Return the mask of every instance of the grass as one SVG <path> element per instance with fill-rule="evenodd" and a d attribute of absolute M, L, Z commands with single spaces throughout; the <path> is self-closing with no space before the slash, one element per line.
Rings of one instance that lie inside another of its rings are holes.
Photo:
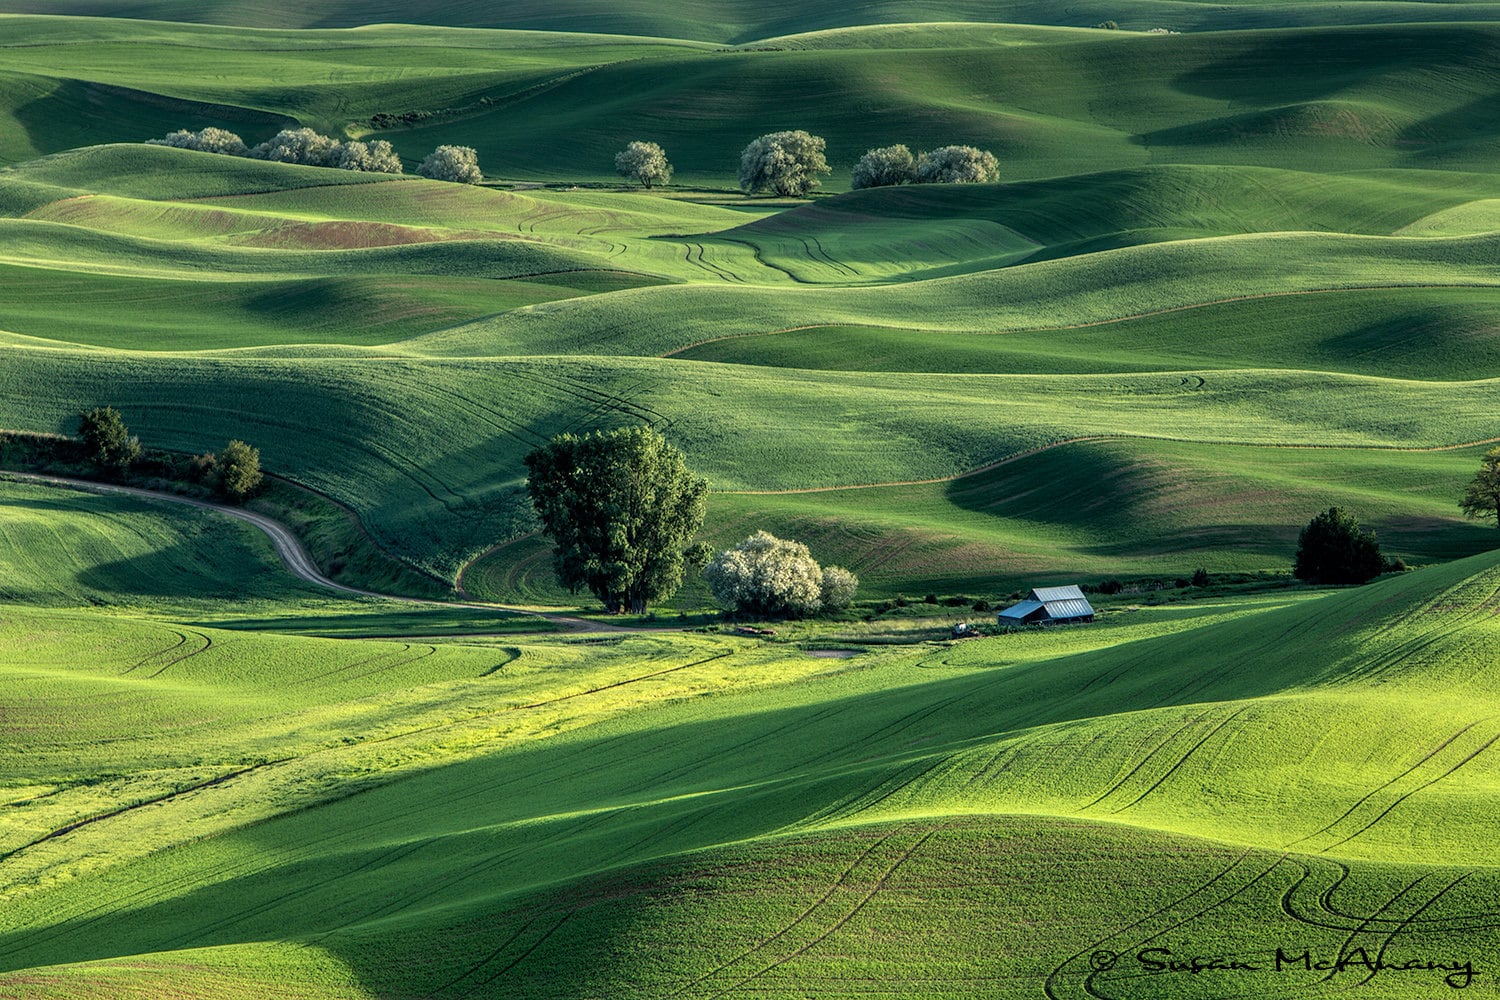
<path fill-rule="evenodd" d="M 909 21 L 971 21 L 1086 27 L 1121 16 L 1123 28 L 1141 32 L 1160 25 L 1183 31 L 1207 31 L 1249 27 L 1295 27 L 1325 24 L 1491 20 L 1494 10 L 1482 3 L 1435 3 L 1424 0 L 1378 0 L 1352 8 L 1291 0 L 1263 3 L 1246 0 L 1205 10 L 1196 4 L 1151 0 L 1122 11 L 1118 6 L 1093 1 L 1064 9 L 1016 0 L 1000 4 L 975 0 L 949 0 L 917 6 L 896 0 L 871 3 L 854 10 L 832 2 L 794 3 L 787 0 L 750 5 L 734 0 L 694 0 L 669 10 L 644 0 L 601 6 L 576 0 L 564 3 L 529 0 L 499 9 L 465 0 L 441 0 L 417 10 L 386 0 L 356 4 L 346 0 L 320 0 L 297 9 L 256 0 L 228 3 L 121 0 L 69 0 L 65 3 L 9 0 L 2 7 L 9 11 L 199 22 L 214 25 L 245 25 L 309 29 L 366 25 L 371 33 L 415 21 L 424 25 L 661 35 L 755 45 L 845 47 L 867 33 L 910 45 L 910 34 L 925 34 L 935 26 L 924 23 L 914 30 Z M 995 24 L 967 27 L 961 38 L 972 43 L 978 31 L 997 31 Z M 816 32 L 811 38 L 783 37 Z"/>
<path fill-rule="evenodd" d="M 298 585 L 248 526 L 157 503 L 0 481 L 0 995 L 23 997 L 345 998 L 866 996 L 1435 997 L 1469 961 L 1484 991 L 1497 949 L 1495 813 L 1499 562 L 1491 524 L 1461 520 L 1456 501 L 1495 430 L 1500 292 L 1494 11 L 1474 3 L 1034 4 L 641 3 L 270 4 L 90 0 L 46 13 L 168 15 L 211 25 L 99 17 L 1 16 L 0 427 L 65 434 L 82 408 L 113 404 L 148 445 L 197 453 L 247 439 L 278 478 L 256 504 L 299 531 L 326 572 L 382 590 L 431 597 L 458 580 L 476 597 L 564 607 L 524 493 L 522 455 L 557 432 L 650 422 L 713 484 L 704 539 L 723 547 L 764 526 L 861 575 L 865 605 L 841 620 L 783 625 L 769 642 L 702 628 L 707 596 L 695 581 L 644 631 L 565 632 L 537 618 L 468 606 L 339 596 Z M 409 165 L 439 142 L 476 145 L 490 184 L 476 187 L 218 157 L 138 144 L 172 128 L 223 125 L 255 140 L 290 122 L 393 141 Z M 1095 624 L 949 643 L 944 629 L 972 606 L 876 609 L 875 601 L 961 594 L 997 603 L 1032 585 L 1191 576 L 1252 583 L 1107 599 Z M 1282 583 L 1300 524 L 1332 503 L 1349 507 L 1415 570 L 1336 592 Z M 865 148 L 892 142 L 994 148 L 1006 183 L 837 193 Z M 814 200 L 748 199 L 733 193 L 735 154 L 754 134 L 786 126 L 825 134 L 835 173 Z M 679 183 L 662 192 L 620 189 L 611 156 L 632 137 L 665 144 Z M 1275 969 L 1277 948 L 1320 961 L 1374 954 L 1413 971 Z M 1142 957 L 1228 957 L 1254 969 L 1155 974 Z M 373 130 L 375 113 L 420 112 L 411 128 Z M 343 26 L 417 16 L 443 25 Z"/>
<path fill-rule="evenodd" d="M 375 113 L 427 112 L 434 117 L 384 134 L 412 167 L 440 142 L 473 145 L 492 177 L 613 181 L 612 156 L 632 135 L 645 135 L 668 148 L 681 182 L 733 186 L 736 153 L 751 137 L 792 122 L 829 138 L 832 190 L 845 190 L 849 167 L 870 146 L 899 141 L 926 148 L 961 140 L 997 150 L 1009 180 L 1056 177 L 1156 163 L 1241 163 L 1325 172 L 1398 167 L 1488 170 L 1497 131 L 1484 98 L 1494 86 L 1492 24 L 1411 24 L 1415 14 L 1489 20 L 1482 5 L 1391 4 L 1383 12 L 1406 24 L 1207 32 L 1162 38 L 1131 32 L 1030 32 L 1026 45 L 986 44 L 993 29 L 980 29 L 955 47 L 952 27 L 913 28 L 865 38 L 866 47 L 716 49 L 700 43 L 587 35 L 446 31 L 406 27 L 297 33 L 66 18 L 9 18 L 27 44 L 7 47 L 10 82 L 0 99 L 0 161 L 16 162 L 82 145 L 77 121 L 101 140 L 144 139 L 180 123 L 229 125 L 260 139 L 289 119 L 333 133 L 365 133 Z M 147 51 L 170 53 L 172 58 L 142 59 Z"/>
<path fill-rule="evenodd" d="M 26 705 L 72 703 L 67 729 L 4 778 L 16 792 L 7 839 L 17 845 L 112 802 L 158 801 L 11 853 L 2 952 L 14 984 L 39 996 L 85 981 L 147 991 L 169 978 L 191 991 L 285 988 L 292 996 L 460 995 L 479 984 L 535 995 L 643 994 L 693 981 L 692 992 L 792 991 L 810 982 L 865 977 L 936 995 L 998 980 L 1004 996 L 1078 981 L 1080 951 L 1166 948 L 1264 957 L 1289 938 L 1312 949 L 1381 945 L 1391 926 L 1358 928 L 1361 917 L 1428 915 L 1389 954 L 1481 954 L 1493 944 L 1484 912 L 1495 860 L 1485 829 L 1493 680 L 1474 667 L 1497 640 L 1489 612 L 1500 571 L 1487 555 L 1335 595 L 1278 595 L 1115 614 L 1090 627 L 822 661 L 751 641 L 679 635 L 584 644 L 520 639 L 508 650 L 440 646 L 416 661 L 398 645 L 219 634 L 198 654 L 153 677 L 118 671 L 165 644 L 150 628 L 23 610 L 0 626 L 8 673 L 25 679 Z M 1426 977 L 1377 977 L 1379 996 L 1431 996 Z M 113 691 L 107 716 L 68 695 Z M 1151 989 L 1194 997 L 1185 980 L 1161 980 Z M 917 921 L 930 939 L 914 950 L 901 931 Z M 260 662 L 276 659 L 275 692 Z"/>
<path fill-rule="evenodd" d="M 5 583 L 0 599 L 15 607 L 96 608 L 106 622 L 141 616 L 170 619 L 200 626 L 352 637 L 367 635 L 427 635 L 548 631 L 552 626 L 535 617 L 477 609 L 330 595 L 328 591 L 298 581 L 287 572 L 263 533 L 243 522 L 173 504 L 38 485 L 0 478 L 0 577 Z"/>
<path fill-rule="evenodd" d="M 1358 512 L 1366 529 L 1376 529 L 1384 552 L 1413 564 L 1452 559 L 1491 548 L 1497 541 L 1492 526 L 1461 519 L 1451 485 L 1471 474 L 1484 447 L 1422 454 L 1329 448 L 1303 450 L 1117 439 L 1081 442 L 1042 452 L 979 475 L 947 483 L 773 495 L 715 494 L 704 535 L 716 548 L 727 548 L 766 524 L 807 544 L 821 562 L 857 567 L 862 599 L 958 593 L 1000 604 L 1009 592 L 1061 581 L 1096 582 L 1113 577 L 1189 577 L 1195 569 L 1288 572 L 1300 529 L 1315 511 L 1337 504 Z M 465 569 L 464 586 L 473 595 L 514 603 L 567 604 L 578 599 L 556 585 L 546 540 L 532 535 L 501 547 Z M 705 586 L 692 580 L 671 606 L 687 609 L 713 605 Z"/>
<path fill-rule="evenodd" d="M 198 453 L 234 436 L 258 444 L 266 465 L 355 508 L 381 546 L 424 570 L 450 577 L 465 557 L 530 527 L 519 468 L 523 453 L 562 429 L 647 421 L 667 424 L 693 464 L 720 490 L 790 490 L 950 477 L 1041 445 L 1097 434 L 1190 440 L 1202 443 L 1407 448 L 1451 446 L 1493 437 L 1485 402 L 1494 393 L 1490 382 L 1422 382 L 1301 372 L 1252 371 L 1092 376 L 936 376 L 786 371 L 775 379 L 752 367 L 638 359 L 566 358 L 444 362 L 395 359 L 204 358 L 19 349 L 0 358 L 0 369 L 19 384 L 46 384 L 51 394 L 5 404 L 0 419 L 9 425 L 67 433 L 77 412 L 107 396 L 134 430 L 160 446 Z"/>

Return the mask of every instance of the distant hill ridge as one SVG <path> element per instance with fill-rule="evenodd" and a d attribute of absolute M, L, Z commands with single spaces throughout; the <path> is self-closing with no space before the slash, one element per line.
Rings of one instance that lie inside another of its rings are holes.
<path fill-rule="evenodd" d="M 276 28 L 336 28 L 388 23 L 645 35 L 742 44 L 798 33 L 863 25 L 962 21 L 1090 27 L 1104 21 L 1117 21 L 1123 29 L 1140 30 L 1161 27 L 1182 31 L 1428 21 L 1488 21 L 1500 19 L 1500 5 L 1485 3 L 1367 0 L 1338 4 L 1317 2 L 1200 4 L 1163 0 L 1136 0 L 1125 6 L 1114 0 L 1087 0 L 1065 5 L 1028 0 L 934 0 L 918 4 L 905 0 L 881 0 L 853 5 L 826 0 L 688 0 L 667 5 L 656 0 L 522 0 L 505 4 L 481 3 L 471 0 L 441 0 L 417 5 L 389 0 L 308 0 L 298 4 L 267 0 L 0 0 L 0 13 L 32 13 L 159 20 Z"/>

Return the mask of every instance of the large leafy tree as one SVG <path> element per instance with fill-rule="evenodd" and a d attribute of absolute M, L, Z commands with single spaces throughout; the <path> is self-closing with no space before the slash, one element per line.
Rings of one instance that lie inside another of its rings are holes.
<path fill-rule="evenodd" d="M 244 502 L 263 482 L 259 449 L 233 438 L 218 457 L 219 487 L 224 496 L 236 502 Z"/>
<path fill-rule="evenodd" d="M 1493 516 L 1500 527 L 1500 447 L 1489 449 L 1483 458 L 1481 467 L 1469 484 L 1460 505 L 1466 516 L 1478 518 Z"/>
<path fill-rule="evenodd" d="M 546 532 L 555 542 L 554 565 L 561 583 L 574 592 L 585 586 L 612 613 L 644 613 L 650 603 L 670 596 L 682 584 L 690 539 L 705 517 L 707 482 L 687 469 L 681 452 L 650 427 L 635 427 L 583 435 L 562 434 L 526 456 L 529 496 Z"/>
<path fill-rule="evenodd" d="M 96 407 L 79 415 L 79 432 L 85 456 L 102 474 L 115 475 L 124 473 L 141 454 L 139 438 L 130 434 L 119 412 L 112 407 Z"/>
<path fill-rule="evenodd" d="M 739 181 L 742 190 L 750 194 L 768 191 L 784 197 L 803 197 L 819 185 L 818 176 L 832 172 L 825 159 L 826 141 L 821 137 L 812 135 L 803 130 L 789 130 L 765 134 L 753 141 L 742 151 Z"/>
<path fill-rule="evenodd" d="M 1317 514 L 1300 534 L 1293 572 L 1297 578 L 1320 584 L 1354 584 L 1363 583 L 1379 575 L 1385 567 L 1374 533 L 1362 531 L 1358 520 L 1338 507 L 1332 507 L 1328 511 Z"/>

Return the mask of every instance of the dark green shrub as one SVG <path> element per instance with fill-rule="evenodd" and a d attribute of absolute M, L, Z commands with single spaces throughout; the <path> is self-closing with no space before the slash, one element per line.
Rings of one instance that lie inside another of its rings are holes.
<path fill-rule="evenodd" d="M 1322 584 L 1358 584 L 1366 582 L 1381 573 L 1384 565 L 1374 533 L 1362 531 L 1357 518 L 1338 507 L 1331 507 L 1328 511 L 1317 514 L 1301 532 L 1293 568 L 1293 575 L 1308 582 Z"/>

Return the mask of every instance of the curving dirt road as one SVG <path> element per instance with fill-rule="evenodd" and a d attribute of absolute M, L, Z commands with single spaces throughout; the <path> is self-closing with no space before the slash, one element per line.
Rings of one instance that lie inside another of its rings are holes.
<path fill-rule="evenodd" d="M 498 604 L 415 598 L 378 592 L 349 586 L 333 580 L 323 574 L 296 536 L 284 525 L 267 516 L 241 508 L 133 487 L 53 475 L 3 471 L 0 478 L 90 492 L 127 495 L 179 504 L 224 515 L 249 523 L 267 535 L 286 568 L 297 578 L 319 587 L 344 594 L 377 598 L 411 604 L 509 612 L 541 618 L 573 632 L 646 632 L 658 630 L 611 625 L 570 616 L 532 611 Z"/>

